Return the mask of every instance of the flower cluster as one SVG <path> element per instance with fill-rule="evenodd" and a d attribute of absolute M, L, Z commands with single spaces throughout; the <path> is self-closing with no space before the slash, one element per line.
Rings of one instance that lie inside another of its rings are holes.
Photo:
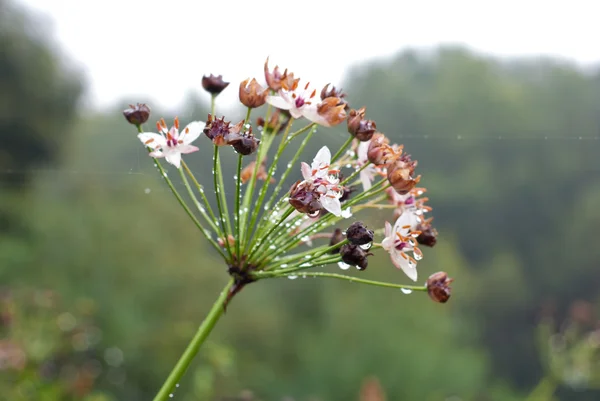
<path fill-rule="evenodd" d="M 424 256 L 419 246 L 433 247 L 437 241 L 437 232 L 426 214 L 432 212 L 423 194 L 427 191 L 419 185 L 422 176 L 414 174 L 418 163 L 398 144 L 391 143 L 390 138 L 380 131 L 375 121 L 366 118 L 366 107 L 353 108 L 343 91 L 329 84 L 319 91 L 286 69 L 270 68 L 268 58 L 264 66 L 264 86 L 255 78 L 243 80 L 239 86 L 239 101 L 246 109 L 246 118 L 233 125 L 215 112 L 217 96 L 230 85 L 219 76 L 205 76 L 201 84 L 211 97 L 211 109 L 206 121 L 192 121 L 180 132 L 178 119 L 170 129 L 161 118 L 156 133 L 145 131 L 142 126 L 149 118 L 150 108 L 139 104 L 124 111 L 125 118 L 137 127 L 139 139 L 148 150 L 164 180 L 206 240 L 224 260 L 231 282 L 222 301 L 224 306 L 248 284 L 270 278 L 322 277 L 346 280 L 402 290 L 427 292 L 432 300 L 443 303 L 449 300 L 452 280 L 443 272 L 435 273 L 421 286 L 379 282 L 342 274 L 313 270 L 333 264 L 346 271 L 351 265 L 362 271 L 368 267 L 368 258 L 380 249 L 389 254 L 392 265 L 401 270 L 414 282 L 418 279 L 417 264 Z M 182 159 L 182 155 L 199 151 L 192 143 L 203 133 L 210 142 L 205 143 L 213 149 L 212 183 L 216 202 L 210 202 L 203 187 Z M 321 144 L 311 163 L 305 161 L 304 151 L 318 127 L 333 127 L 345 122 L 349 137 L 335 153 Z M 237 173 L 234 177 L 234 190 L 225 188 L 220 152 L 230 145 L 238 155 Z M 388 210 L 391 220 L 371 230 L 361 221 L 343 222 L 363 210 Z M 183 198 L 160 163 L 160 157 L 176 167 L 190 199 L 192 208 Z M 296 151 L 289 160 L 282 160 L 286 150 Z M 301 178 L 294 182 L 287 181 L 293 173 Z M 281 165 L 285 166 L 281 175 L 274 175 Z M 259 113 L 253 124 L 252 113 Z M 293 131 L 291 126 L 303 124 Z"/>

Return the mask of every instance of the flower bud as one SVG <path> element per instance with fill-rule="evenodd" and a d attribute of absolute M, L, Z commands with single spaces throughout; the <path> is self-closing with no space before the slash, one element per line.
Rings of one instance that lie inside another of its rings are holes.
<path fill-rule="evenodd" d="M 241 103 L 245 106 L 251 108 L 256 108 L 261 106 L 265 104 L 268 93 L 268 88 L 264 88 L 253 78 L 250 82 L 248 78 L 240 83 L 239 92 L 239 98 Z"/>
<path fill-rule="evenodd" d="M 449 285 L 455 280 L 448 277 L 447 273 L 443 272 L 438 272 L 431 275 L 427 280 L 426 287 L 427 285 L 427 291 L 431 299 L 435 301 L 435 302 L 444 303 L 448 301 L 451 295 L 451 288 Z"/>
<path fill-rule="evenodd" d="M 215 96 L 221 93 L 229 84 L 229 82 L 225 82 L 222 78 L 222 75 L 215 76 L 211 73 L 210 76 L 202 76 L 202 85 L 205 90 Z"/>
<path fill-rule="evenodd" d="M 417 185 L 420 180 L 420 176 L 413 178 L 414 170 L 418 162 L 411 160 L 409 155 L 404 155 L 397 159 L 387 170 L 387 177 L 389 182 L 396 192 L 402 195 L 406 194 Z"/>
<path fill-rule="evenodd" d="M 338 98 L 338 105 L 343 105 L 345 110 L 348 110 L 349 108 L 348 102 L 344 99 L 347 95 L 340 89 L 336 89 L 336 87 L 332 85 L 329 89 L 330 84 L 326 84 L 322 89 L 320 96 L 321 100 L 331 97 Z"/>
<path fill-rule="evenodd" d="M 330 126 L 334 126 L 339 124 L 346 119 L 346 113 L 344 105 L 340 103 L 340 99 L 336 97 L 330 97 L 323 100 L 317 107 L 317 113 L 322 117 L 324 121 L 323 125 Z"/>
<path fill-rule="evenodd" d="M 415 230 L 421 232 L 416 239 L 419 244 L 427 246 L 432 247 L 436 244 L 438 232 L 428 221 L 418 224 Z"/>
<path fill-rule="evenodd" d="M 300 180 L 294 184 L 290 190 L 290 194 L 289 203 L 299 212 L 312 215 L 318 212 L 323 208 L 319 200 L 320 196 L 311 189 L 304 186 Z"/>
<path fill-rule="evenodd" d="M 336 228 L 333 233 L 330 239 L 329 246 L 332 246 L 337 244 L 343 241 L 344 240 L 344 236 L 341 229 L 337 228 Z M 339 247 L 330 251 L 331 254 L 337 254 L 341 251 Z"/>
<path fill-rule="evenodd" d="M 364 119 L 366 108 L 364 107 L 358 110 L 351 109 L 347 121 L 347 127 L 348 131 L 352 136 L 356 137 L 359 141 L 364 142 L 371 140 L 373 136 L 376 131 L 376 123 L 372 120 L 368 120 Z"/>
<path fill-rule="evenodd" d="M 350 226 L 346 231 L 346 235 L 350 243 L 354 245 L 364 245 L 372 242 L 374 237 L 374 232 L 368 229 L 362 222 L 358 221 L 350 225 Z"/>
<path fill-rule="evenodd" d="M 248 155 L 253 153 L 257 150 L 260 140 L 256 139 L 252 132 L 252 127 L 250 127 L 248 131 L 241 133 L 240 132 L 244 124 L 244 121 L 239 122 L 241 123 L 236 124 L 230 132 L 225 138 L 226 142 L 234 148 L 237 153 L 244 155 Z"/>
<path fill-rule="evenodd" d="M 340 249 L 340 254 L 343 262 L 352 265 L 357 266 L 359 270 L 365 270 L 368 265 L 367 256 L 372 255 L 361 248 L 360 246 L 351 244 L 344 244 Z"/>
<path fill-rule="evenodd" d="M 397 154 L 391 146 L 388 145 L 389 141 L 384 134 L 380 133 L 375 133 L 370 141 L 369 146 L 367 153 L 367 157 L 370 162 L 376 165 L 384 165 L 392 162 L 397 156 Z"/>
<path fill-rule="evenodd" d="M 129 123 L 134 125 L 139 126 L 145 123 L 149 118 L 151 110 L 146 104 L 139 103 L 135 105 L 129 105 L 129 107 L 123 111 L 124 118 L 125 117 Z"/>

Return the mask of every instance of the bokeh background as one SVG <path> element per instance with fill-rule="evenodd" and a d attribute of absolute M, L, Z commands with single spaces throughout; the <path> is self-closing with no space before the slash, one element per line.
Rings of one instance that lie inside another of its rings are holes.
<path fill-rule="evenodd" d="M 499 8 L 505 30 L 496 35 L 512 35 L 510 15 L 531 31 L 520 30 L 522 41 L 534 47 L 538 24 L 548 27 L 547 13 L 579 9 L 581 41 L 556 39 L 556 55 L 511 55 L 510 46 L 477 51 L 466 44 L 413 47 L 395 45 L 394 26 L 374 36 L 372 47 L 354 38 L 378 22 L 368 18 L 350 23 L 327 13 L 311 24 L 286 9 L 263 8 L 265 19 L 248 16 L 228 25 L 226 12 L 211 7 L 198 16 L 197 27 L 185 23 L 186 9 L 170 9 L 183 17 L 183 23 L 128 3 L 110 10 L 115 20 L 86 11 L 80 3 L 61 1 L 26 6 L 16 0 L 0 0 L 0 400 L 139 401 L 152 398 L 228 277 L 224 267 L 173 200 L 120 111 L 131 102 L 147 101 L 153 108 L 153 119 L 178 115 L 185 122 L 206 117 L 208 97 L 199 87 L 202 74 L 223 73 L 232 83 L 219 110 L 233 121 L 243 115 L 234 102 L 239 81 L 254 73 L 260 81 L 263 59 L 277 53 L 293 71 L 295 61 L 324 84 L 329 72 L 355 107 L 365 106 L 379 129 L 417 158 L 441 237 L 419 265 L 421 278 L 443 269 L 456 279 L 450 303 L 436 305 L 424 295 L 315 279 L 268 280 L 249 287 L 233 303 L 173 396 L 178 400 L 423 401 L 600 400 L 600 248 L 597 244 L 600 221 L 600 73 L 587 33 L 586 16 L 573 2 L 528 9 L 526 14 Z M 66 41 L 61 15 L 73 14 L 83 37 L 106 38 L 106 48 L 90 42 L 87 50 L 98 56 L 82 63 Z M 174 52 L 153 42 L 157 31 L 177 31 L 181 25 L 190 28 L 181 38 L 189 53 Z M 374 258 L 364 276 L 398 282 L 405 280 L 383 255 Z M 328 131 L 308 146 L 306 159 L 324 144 L 336 148 L 347 138 L 342 129 Z M 209 178 L 208 148 L 186 159 L 201 178 Z M 218 44 L 221 38 L 233 35 L 252 57 Z M 285 50 L 269 44 L 269 36 L 296 36 Z M 382 212 L 363 216 L 371 224 L 380 224 L 388 217 Z M 310 29 L 324 42 L 311 45 L 301 38 Z M 353 53 L 335 51 L 335 42 L 354 43 Z M 204 29 L 201 22 L 221 18 L 220 29 Z M 464 8 L 455 13 L 479 18 L 484 11 Z M 225 157 L 226 176 L 233 176 L 233 154 Z M 177 67 L 196 76 L 182 84 Z M 429 35 L 443 43 L 444 30 Z M 121 31 L 120 48 L 110 40 Z M 567 47 L 580 53 L 560 56 Z M 311 46 L 329 49 L 311 54 Z M 46 16 L 40 9 L 63 12 Z M 475 26 L 487 33 L 484 23 Z"/>

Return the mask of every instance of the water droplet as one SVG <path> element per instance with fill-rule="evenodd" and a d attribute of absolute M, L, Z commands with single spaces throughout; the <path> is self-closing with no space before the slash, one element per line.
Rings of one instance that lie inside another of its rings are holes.
<path fill-rule="evenodd" d="M 149 194 L 151 191 L 151 189 L 149 188 L 145 188 L 144 192 L 145 194 Z"/>
<path fill-rule="evenodd" d="M 419 252 L 413 252 L 413 255 L 414 259 L 418 261 L 423 259 L 423 254 Z"/>
<path fill-rule="evenodd" d="M 292 163 L 288 163 L 287 166 L 287 168 L 291 168 L 292 167 Z"/>
<path fill-rule="evenodd" d="M 401 288 L 401 290 L 404 294 L 408 294 L 407 295 L 412 293 L 413 291 L 409 289 L 405 288 Z"/>
<path fill-rule="evenodd" d="M 177 389 L 180 385 L 178 384 L 176 384 Z"/>
<path fill-rule="evenodd" d="M 305 259 L 309 259 L 313 256 L 311 255 L 305 255 L 304 257 Z"/>
<path fill-rule="evenodd" d="M 351 168 L 351 164 L 346 164 L 346 168 Z"/>
<path fill-rule="evenodd" d="M 265 204 L 264 209 L 265 211 L 269 210 L 268 206 L 266 205 Z"/>
<path fill-rule="evenodd" d="M 309 242 L 311 241 L 309 236 L 305 236 L 301 238 L 301 241 L 304 242 Z"/>
<path fill-rule="evenodd" d="M 310 263 L 304 263 L 299 266 L 301 267 L 312 267 L 312 264 Z"/>
<path fill-rule="evenodd" d="M 338 267 L 339 265 L 340 269 L 344 270 L 348 270 L 350 267 L 350 265 L 340 261 L 339 263 L 338 261 Z"/>
<path fill-rule="evenodd" d="M 372 247 L 372 243 L 368 243 L 366 244 L 360 245 L 359 247 L 364 250 L 368 250 Z"/>
<path fill-rule="evenodd" d="M 168 397 L 173 398 L 174 396 L 174 394 L 172 393 L 168 395 L 170 396 Z"/>
<path fill-rule="evenodd" d="M 275 245 L 271 245 L 270 244 L 269 249 L 274 250 L 276 249 L 276 246 Z"/>
<path fill-rule="evenodd" d="M 283 264 L 279 267 L 283 269 L 288 267 L 288 264 Z"/>
<path fill-rule="evenodd" d="M 237 174 L 236 176 L 235 174 L 233 177 L 234 180 L 237 180 L 238 178 Z"/>
<path fill-rule="evenodd" d="M 291 280 L 293 280 L 297 278 L 299 276 L 295 275 L 288 275 L 288 278 Z"/>

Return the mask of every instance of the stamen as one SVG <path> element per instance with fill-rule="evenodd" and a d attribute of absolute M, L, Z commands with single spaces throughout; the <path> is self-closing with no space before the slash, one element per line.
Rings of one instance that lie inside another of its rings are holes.
<path fill-rule="evenodd" d="M 310 98 L 311 98 L 315 97 L 316 93 L 316 89 L 315 88 L 310 96 Z"/>
<path fill-rule="evenodd" d="M 307 84 L 305 86 L 304 90 L 308 90 L 310 83 L 311 82 L 307 82 Z"/>
<path fill-rule="evenodd" d="M 161 118 L 160 120 L 160 124 L 163 128 L 167 128 L 166 122 L 165 122 L 164 118 Z"/>
<path fill-rule="evenodd" d="M 153 142 L 154 142 L 154 138 L 152 138 L 144 142 L 145 145 L 147 145 Z"/>
<path fill-rule="evenodd" d="M 176 129 L 179 129 L 179 122 L 178 117 L 175 117 L 174 120 L 174 125 Z"/>

